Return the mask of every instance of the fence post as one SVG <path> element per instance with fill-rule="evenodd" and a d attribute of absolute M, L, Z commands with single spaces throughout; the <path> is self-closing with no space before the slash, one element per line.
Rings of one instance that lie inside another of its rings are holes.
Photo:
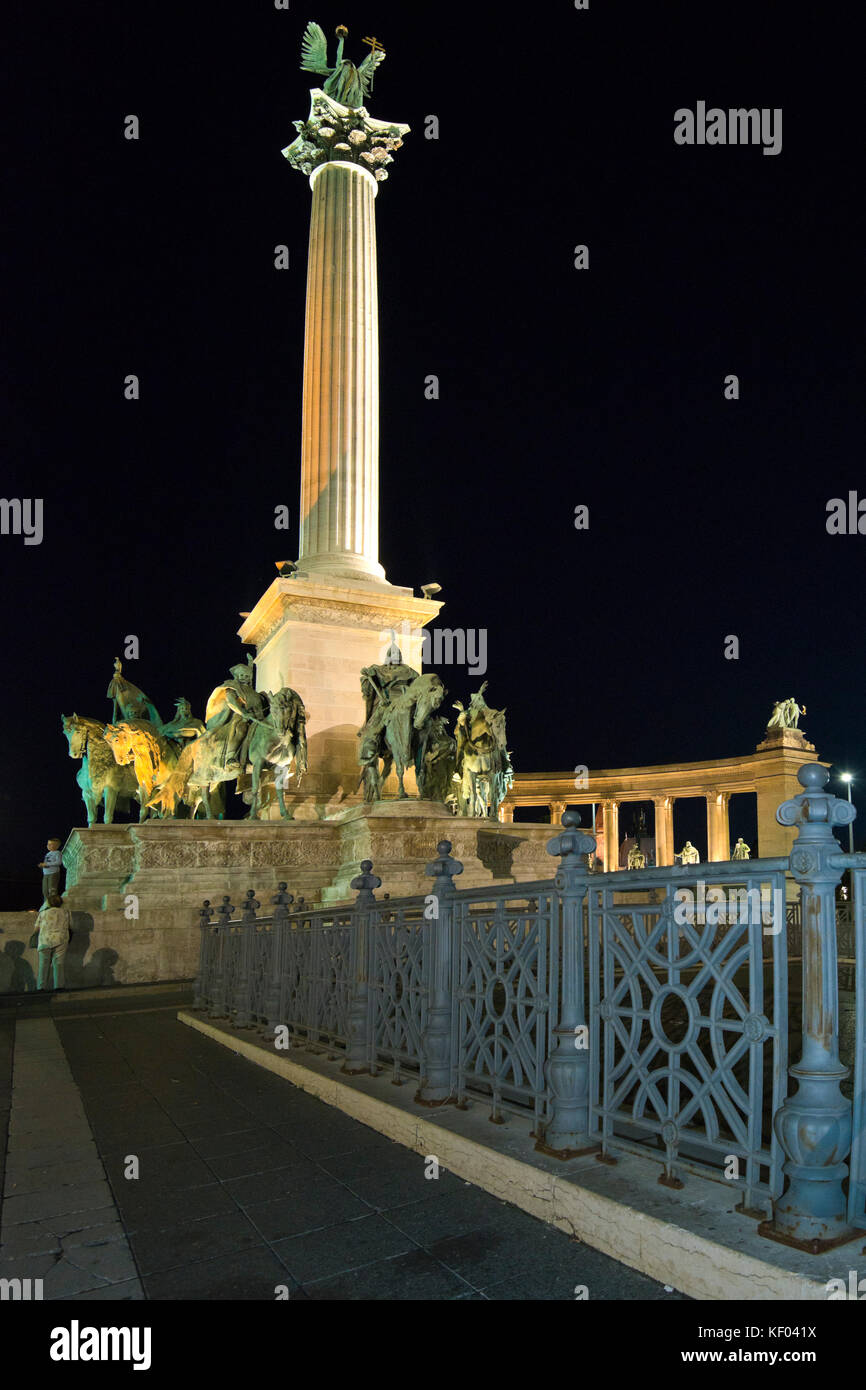
<path fill-rule="evenodd" d="M 585 1007 L 583 906 L 587 891 L 587 855 L 596 849 L 596 838 L 580 830 L 580 816 L 568 809 L 562 816 L 563 831 L 547 843 L 547 853 L 561 859 L 554 881 L 561 906 L 561 1003 L 556 979 L 551 977 L 549 991 L 552 1008 L 559 1006 L 558 1020 L 553 1030 L 555 1045 L 545 1065 L 545 1075 L 551 1095 L 550 1119 L 545 1129 L 544 1138 L 536 1143 L 537 1150 L 562 1159 L 568 1159 L 597 1149 L 588 1134 L 588 1113 L 590 1073 L 589 1034 Z"/>
<path fill-rule="evenodd" d="M 428 896 L 425 914 L 431 909 L 433 945 L 432 980 L 428 982 L 429 1002 L 426 1027 L 421 1038 L 421 1083 L 415 1099 L 420 1105 L 439 1106 L 451 1102 L 453 1062 L 451 1054 L 452 999 L 451 994 L 452 948 L 455 888 L 453 878 L 463 872 L 463 864 L 451 857 L 452 842 L 443 839 L 437 846 L 438 858 L 426 867 L 425 873 L 434 879 L 433 892 Z"/>
<path fill-rule="evenodd" d="M 199 912 L 201 934 L 200 942 L 199 966 L 194 989 L 193 1009 L 200 1010 L 204 1008 L 205 1001 L 210 993 L 210 920 L 214 913 L 209 900 L 204 900 L 203 905 Z"/>
<path fill-rule="evenodd" d="M 352 991 L 348 1012 L 348 1032 L 346 1056 L 340 1071 L 352 1075 L 369 1071 L 368 1002 L 368 947 L 371 925 L 371 913 L 376 904 L 374 890 L 381 886 L 382 880 L 372 872 L 373 862 L 365 859 L 361 864 L 361 873 L 351 880 L 350 887 L 357 892 L 353 915 L 351 972 L 352 976 Z"/>
<path fill-rule="evenodd" d="M 841 851 L 830 827 L 850 823 L 856 813 L 851 805 L 822 790 L 829 779 L 829 771 L 816 762 L 801 766 L 797 777 L 804 791 L 777 809 L 777 820 L 784 825 L 796 825 L 798 837 L 789 858 L 790 871 L 801 887 L 803 997 L 802 1056 L 788 1071 L 799 1087 L 774 1116 L 774 1130 L 787 1158 L 784 1169 L 790 1180 L 786 1191 L 774 1203 L 772 1220 L 761 1224 L 761 1233 L 816 1254 L 855 1235 L 846 1224 L 846 1200 L 842 1190 L 852 1138 L 851 1104 L 840 1092 L 840 1082 L 849 1074 L 839 1057 L 835 889 L 843 870 L 831 867 L 831 859 Z"/>
<path fill-rule="evenodd" d="M 216 966 L 209 1010 L 209 1017 L 222 1017 L 227 1015 L 228 1011 L 226 992 L 227 945 L 230 928 L 230 919 L 235 910 L 229 895 L 224 895 L 220 906 L 217 910 L 218 921 L 215 942 Z"/>
<path fill-rule="evenodd" d="M 282 955 L 283 933 L 289 929 L 287 925 L 289 908 L 294 900 L 293 896 L 287 892 L 287 882 L 279 882 L 277 894 L 271 899 L 273 910 L 270 937 L 270 964 L 269 981 L 263 1010 L 265 1021 L 265 1037 L 273 1040 L 279 1021 L 282 984 Z"/>
<path fill-rule="evenodd" d="M 251 997 L 252 954 L 254 946 L 253 936 L 256 928 L 256 912 L 260 905 L 253 889 L 246 892 L 242 915 L 239 948 L 238 971 L 235 990 L 234 1007 L 235 1013 L 234 1026 L 244 1028 L 252 1026 L 251 1005 Z"/>

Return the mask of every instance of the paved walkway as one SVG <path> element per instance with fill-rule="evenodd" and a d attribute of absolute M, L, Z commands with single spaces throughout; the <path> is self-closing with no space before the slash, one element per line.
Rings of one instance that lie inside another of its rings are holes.
<path fill-rule="evenodd" d="M 680 1296 L 444 1171 L 428 1179 L 424 1159 L 176 1022 L 177 1001 L 150 1009 L 146 992 L 124 1000 L 54 1002 L 54 1016 L 0 1019 L 0 1083 L 11 1096 L 0 1248 L 0 1278 L 42 1278 L 45 1299 L 394 1300 L 573 1300 L 580 1285 L 592 1300 L 672 1300 Z"/>

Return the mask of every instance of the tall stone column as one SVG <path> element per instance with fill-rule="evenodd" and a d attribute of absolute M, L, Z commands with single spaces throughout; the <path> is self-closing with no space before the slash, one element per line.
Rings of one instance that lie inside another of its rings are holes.
<path fill-rule="evenodd" d="M 375 213 L 376 181 L 368 170 L 346 162 L 332 161 L 316 169 L 310 180 L 313 192 L 309 247 L 303 399 L 299 568 L 306 572 L 384 579 L 386 574 L 378 561 L 378 485 L 379 415 L 377 276 Z"/>
<path fill-rule="evenodd" d="M 242 614 L 241 640 L 256 646 L 257 689 L 275 691 L 289 684 L 306 703 L 309 769 L 300 788 L 284 793 L 289 802 L 314 801 L 319 816 L 330 799 L 359 800 L 358 730 L 367 718 L 359 680 L 361 668 L 384 662 L 393 631 L 405 663 L 421 670 L 423 628 L 439 613 L 441 603 L 415 597 L 413 589 L 389 584 L 378 559 L 379 481 L 378 477 L 379 379 L 375 198 L 408 126 L 375 120 L 362 108 L 348 108 L 314 88 L 309 118 L 295 122 L 299 137 L 283 151 L 290 165 L 309 178 L 312 194 L 307 293 L 302 438 L 300 544 L 297 564 L 283 569 L 250 612 Z M 414 772 L 410 772 L 406 789 L 414 791 Z"/>
<path fill-rule="evenodd" d="M 673 855 L 673 806 L 674 798 L 669 796 L 653 797 L 655 812 L 655 857 L 657 866 L 672 866 L 674 862 Z"/>
<path fill-rule="evenodd" d="M 603 842 L 604 868 L 606 872 L 617 870 L 619 866 L 619 803 L 609 798 L 602 803 L 603 817 Z"/>
<path fill-rule="evenodd" d="M 378 560 L 379 347 L 375 197 L 408 126 L 372 120 L 363 108 L 346 108 L 317 89 L 311 93 L 311 112 L 307 121 L 295 123 L 301 135 L 284 153 L 292 166 L 309 175 L 312 195 L 307 288 L 302 432 L 301 507 L 299 572 L 383 581 L 386 575 Z"/>
<path fill-rule="evenodd" d="M 563 801 L 552 801 L 549 803 L 550 825 L 559 825 L 566 809 L 567 803 Z"/>

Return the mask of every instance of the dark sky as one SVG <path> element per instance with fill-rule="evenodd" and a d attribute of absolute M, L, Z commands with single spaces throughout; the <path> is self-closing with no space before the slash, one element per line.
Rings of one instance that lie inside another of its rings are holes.
<path fill-rule="evenodd" d="M 381 322 L 381 559 L 395 584 L 442 583 L 443 625 L 488 630 L 488 700 L 506 708 L 517 770 L 595 768 L 733 756 L 755 748 L 774 700 L 793 695 L 809 710 L 802 723 L 822 756 L 866 779 L 863 730 L 864 536 L 828 536 L 826 501 L 866 487 L 863 453 L 862 55 L 850 6 L 592 2 L 587 13 L 562 0 L 523 7 L 368 3 L 364 7 L 177 4 L 12 5 L 5 48 L 4 497 L 44 498 L 44 541 L 2 535 L 4 708 L 2 905 L 35 906 L 32 868 L 47 836 L 83 823 L 83 808 L 59 723 L 61 711 L 109 717 L 105 690 L 127 633 L 140 637 L 141 659 L 125 668 L 168 718 L 175 696 L 186 693 L 197 711 L 242 651 L 236 628 L 297 544 L 303 321 L 310 187 L 282 158 L 315 80 L 297 70 L 304 23 L 350 26 L 349 54 L 371 33 L 387 46 L 370 112 L 413 126 L 377 199 Z M 674 144 L 674 111 L 697 104 L 783 108 L 783 151 Z M 452 697 L 465 699 L 478 682 L 457 669 L 441 670 Z M 292 510 L 291 542 L 272 528 L 278 503 Z M 140 375 L 141 401 L 123 400 L 124 376 Z M 589 244 L 590 270 L 573 269 L 575 244 Z M 273 247 L 288 244 L 292 268 L 274 270 Z M 723 399 L 726 374 L 739 375 L 740 400 Z M 122 138 L 128 113 L 139 115 L 141 139 Z M 441 399 L 425 401 L 424 378 L 439 375 Z M 723 659 L 726 635 L 740 637 L 740 660 Z M 576 505 L 590 506 L 589 531 L 573 528 Z M 439 116 L 439 141 L 423 138 L 426 115 Z"/>

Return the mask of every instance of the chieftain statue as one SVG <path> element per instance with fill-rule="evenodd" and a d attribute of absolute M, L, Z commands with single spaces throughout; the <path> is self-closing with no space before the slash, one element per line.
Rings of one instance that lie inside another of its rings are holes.
<path fill-rule="evenodd" d="M 115 658 L 113 676 L 108 688 L 107 697 L 113 701 L 112 723 L 117 723 L 118 711 L 124 720 L 146 720 L 161 728 L 160 717 L 155 707 L 141 690 L 122 676 L 122 664 L 119 658 Z"/>
<path fill-rule="evenodd" d="M 359 733 L 358 759 L 362 769 L 358 786 L 363 785 L 365 803 L 381 800 L 382 787 L 392 768 L 396 765 L 400 800 L 407 797 L 403 779 L 407 769 L 412 766 L 425 768 L 422 780 L 426 779 L 426 755 L 431 752 L 431 722 L 447 692 L 439 677 L 433 673 L 423 675 L 404 663 L 397 643 L 393 640 L 384 663 L 363 668 L 360 679 L 365 704 L 366 721 Z"/>
<path fill-rule="evenodd" d="M 214 818 L 212 795 L 221 783 L 236 778 L 236 791 L 249 763 L 252 769 L 252 791 L 249 818 L 257 818 L 262 798 L 262 774 L 265 767 L 277 769 L 275 778 L 280 815 L 289 818 L 283 794 L 293 770 L 299 783 L 307 767 L 306 712 L 300 696 L 287 686 L 273 695 L 256 691 L 253 681 L 253 659 L 249 655 L 245 664 L 239 663 L 230 669 L 230 678 L 214 689 L 207 703 L 205 728 L 182 749 L 175 766 L 159 784 L 149 804 L 160 806 L 163 814 L 172 815 L 179 800 L 194 809 L 203 804 L 207 818 Z"/>
<path fill-rule="evenodd" d="M 344 42 L 348 35 L 348 29 L 343 25 L 337 26 L 336 35 L 338 42 L 334 67 L 327 60 L 327 37 L 318 23 L 309 22 L 302 41 L 301 69 L 328 77 L 322 89 L 333 100 L 351 109 L 361 108 L 371 93 L 376 69 L 386 56 L 381 44 L 375 38 L 366 38 L 362 41 L 370 46 L 371 50 L 358 67 L 343 57 Z"/>
<path fill-rule="evenodd" d="M 176 713 L 175 718 L 163 727 L 162 731 L 165 736 L 174 740 L 183 742 L 199 736 L 205 729 L 204 723 L 192 715 L 190 702 L 183 697 L 179 697 L 175 702 Z"/>
<path fill-rule="evenodd" d="M 513 781 L 513 770 L 506 744 L 505 711 L 490 708 L 483 699 L 487 681 L 470 698 L 468 709 L 459 700 L 454 706 L 459 712 L 455 731 L 456 743 L 456 762 L 454 780 L 459 783 L 458 810 L 460 815 L 497 819 L 499 808 Z"/>
<path fill-rule="evenodd" d="M 229 679 L 214 689 L 208 700 L 205 713 L 205 731 L 209 736 L 208 747 L 214 757 L 214 766 L 222 769 L 228 776 L 239 775 L 244 771 L 254 720 L 262 719 L 265 713 L 264 697 L 255 689 L 253 681 L 253 658 L 248 654 L 246 664 L 237 664 L 231 668 Z"/>
<path fill-rule="evenodd" d="M 113 701 L 113 723 L 106 725 L 74 715 L 62 718 L 71 756 L 83 759 L 77 779 L 86 804 L 89 826 L 97 820 L 99 800 L 104 801 L 106 823 L 111 823 L 116 806 L 138 800 L 140 821 L 152 816 L 175 816 L 182 805 L 193 817 L 201 809 L 209 819 L 224 811 L 222 784 L 235 778 L 237 791 L 248 767 L 251 771 L 251 817 L 257 816 L 262 804 L 265 777 L 275 782 L 281 816 L 289 818 L 283 793 L 291 775 L 300 780 L 307 768 L 306 713 L 301 697 L 287 686 L 272 695 L 255 691 L 251 657 L 231 669 L 229 678 L 211 693 L 204 722 L 194 716 L 188 699 L 177 698 L 175 719 L 164 725 L 149 697 L 123 677 L 119 659 L 106 695 Z"/>

